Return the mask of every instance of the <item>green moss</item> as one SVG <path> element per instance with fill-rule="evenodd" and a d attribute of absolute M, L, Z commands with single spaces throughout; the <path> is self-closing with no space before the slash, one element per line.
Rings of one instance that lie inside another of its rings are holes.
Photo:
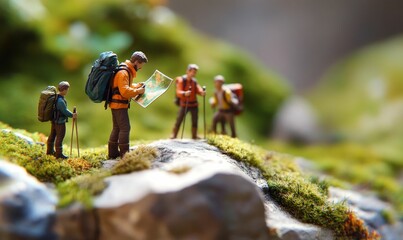
<path fill-rule="evenodd" d="M 157 155 L 157 151 L 156 148 L 151 147 L 143 145 L 139 145 L 134 151 L 131 151 L 125 154 L 122 160 L 120 161 L 113 167 L 112 172 L 113 175 L 129 173 L 134 171 L 138 171 L 148 169 L 151 167 L 151 161 L 155 159 Z"/>
<path fill-rule="evenodd" d="M 93 197 L 102 192 L 106 186 L 104 179 L 108 176 L 128 173 L 142 170 L 149 169 L 151 165 L 151 161 L 154 160 L 157 155 L 157 151 L 155 148 L 143 145 L 139 145 L 134 151 L 127 152 L 124 157 L 110 170 L 95 171 L 95 172 L 78 176 L 57 185 L 57 189 L 60 197 L 59 207 L 65 207 L 72 203 L 77 202 L 82 203 L 87 208 L 91 208 L 93 204 Z M 104 159 L 106 152 L 102 150 L 91 149 L 86 151 L 85 158 L 91 159 L 92 163 L 98 166 L 100 164 L 100 160 Z"/>
<path fill-rule="evenodd" d="M 392 225 L 396 223 L 396 217 L 394 213 L 392 211 L 388 210 L 383 210 L 381 213 L 383 218 L 385 219 L 387 223 Z"/>
<path fill-rule="evenodd" d="M 311 176 L 310 179 L 309 179 L 312 184 L 316 184 L 318 186 L 318 190 L 323 194 L 321 195 L 327 196 L 329 191 L 328 190 L 330 184 L 328 183 L 330 182 L 325 179 L 322 180 L 318 178 L 320 177 L 315 176 Z"/>
<path fill-rule="evenodd" d="M 262 167 L 263 163 L 262 159 L 265 153 L 262 149 L 256 147 L 246 143 L 238 139 L 229 138 L 223 135 L 208 135 L 207 142 L 212 145 L 216 146 L 223 151 L 228 155 L 233 158 L 240 161 L 247 163 L 252 166 L 260 168 Z"/>
<path fill-rule="evenodd" d="M 102 171 L 98 172 L 79 176 L 61 183 L 57 185 L 57 189 L 59 194 L 60 201 L 59 199 L 58 206 L 61 208 L 65 207 L 72 203 L 77 202 L 81 203 L 87 208 L 91 208 L 93 204 L 93 196 L 94 196 L 102 192 L 106 187 L 106 182 L 105 184 L 104 179 L 112 174 L 108 171 Z"/>
<path fill-rule="evenodd" d="M 336 204 L 332 203 L 327 200 L 327 189 L 328 183 L 317 179 L 306 179 L 301 173 L 293 162 L 293 157 L 289 155 L 272 152 L 268 152 L 260 148 L 226 136 L 218 135 L 208 135 L 208 143 L 214 145 L 233 158 L 260 169 L 267 181 L 270 195 L 277 203 L 283 207 L 294 216 L 304 222 L 313 224 L 333 230 L 337 237 L 344 238 L 356 237 L 363 238 L 372 236 L 361 222 L 354 221 L 355 226 L 349 222 L 351 218 L 355 219 L 357 218 L 351 214 L 344 203 Z M 373 239 L 376 239 L 376 232 L 374 236 Z"/>
<path fill-rule="evenodd" d="M 105 149 L 96 149 L 84 150 L 81 158 L 71 158 L 64 160 L 57 159 L 53 156 L 45 155 L 46 147 L 40 144 L 35 144 L 31 145 L 13 134 L 16 130 L 10 129 L 13 132 L 0 132 L 0 155 L 9 161 L 25 168 L 29 174 L 34 175 L 40 182 L 46 182 L 59 183 L 76 176 L 84 174 L 101 167 L 101 161 L 106 159 Z M 36 134 L 32 134 L 22 131 L 18 131 L 29 137 L 34 138 Z"/>
<path fill-rule="evenodd" d="M 357 185 L 365 186 L 373 191 L 377 192 L 380 197 L 392 203 L 402 217 L 403 213 L 403 189 L 398 180 L 400 172 L 401 166 L 397 160 L 388 157 L 378 150 L 376 146 L 366 145 L 358 143 L 346 142 L 329 145 L 325 145 L 295 146 L 277 142 L 270 142 L 266 145 L 282 152 L 286 152 L 307 158 L 315 162 L 319 169 L 329 175 L 333 176 L 333 180 L 328 183 L 334 186 L 348 188 L 347 182 Z"/>

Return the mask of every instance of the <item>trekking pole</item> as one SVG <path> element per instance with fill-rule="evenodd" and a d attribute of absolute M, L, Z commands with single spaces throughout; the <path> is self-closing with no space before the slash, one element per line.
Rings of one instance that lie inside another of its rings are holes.
<path fill-rule="evenodd" d="M 74 135 L 75 120 L 73 117 L 72 128 L 71 138 L 70 153 L 70 157 L 72 157 L 72 150 Z M 73 112 L 74 114 L 76 111 L 76 107 L 74 107 Z"/>
<path fill-rule="evenodd" d="M 76 136 L 76 141 L 77 147 L 78 157 L 80 157 L 79 145 L 78 130 L 78 121 L 77 116 L 75 120 L 74 123 L 75 121 Z M 73 112 L 76 113 L 76 108 L 75 106 Z"/>
<path fill-rule="evenodd" d="M 204 139 L 206 139 L 206 117 L 205 113 L 206 115 L 205 106 L 205 95 L 203 97 L 203 111 L 204 127 Z M 203 91 L 205 94 L 206 89 L 206 86 L 203 86 Z"/>
<path fill-rule="evenodd" d="M 183 122 L 181 137 L 182 140 L 183 138 L 184 129 L 185 127 L 186 117 L 188 105 L 189 96 L 187 96 L 186 99 L 185 106 L 185 110 Z M 189 88 L 189 91 L 191 91 L 191 85 Z"/>
<path fill-rule="evenodd" d="M 70 157 L 72 157 L 72 151 L 74 135 L 74 129 L 77 131 L 75 131 L 76 133 L 76 140 L 78 155 L 79 158 L 80 156 L 79 149 L 78 132 L 78 126 L 77 119 L 73 118 L 72 127 L 71 141 L 70 150 Z M 73 112 L 74 113 L 76 113 L 76 107 L 74 107 Z"/>

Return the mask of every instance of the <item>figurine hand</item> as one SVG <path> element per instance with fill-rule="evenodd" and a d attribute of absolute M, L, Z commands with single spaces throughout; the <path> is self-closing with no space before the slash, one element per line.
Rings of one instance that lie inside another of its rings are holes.
<path fill-rule="evenodd" d="M 185 97 L 189 97 L 191 95 L 191 91 L 189 90 L 187 91 L 185 91 Z"/>
<path fill-rule="evenodd" d="M 134 89 L 135 88 L 139 88 L 143 87 L 144 83 L 142 82 L 137 83 L 133 84 Z"/>
<path fill-rule="evenodd" d="M 138 88 L 136 89 L 137 93 L 138 94 L 143 94 L 145 92 L 145 88 Z"/>
<path fill-rule="evenodd" d="M 77 112 L 75 113 L 73 113 L 73 117 L 71 118 L 76 119 L 77 119 Z"/>

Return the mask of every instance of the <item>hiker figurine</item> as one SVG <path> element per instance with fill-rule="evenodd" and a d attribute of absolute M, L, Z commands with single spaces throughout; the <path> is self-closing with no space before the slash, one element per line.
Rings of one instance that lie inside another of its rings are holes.
<path fill-rule="evenodd" d="M 223 87 L 225 80 L 222 75 L 217 75 L 214 79 L 215 91 L 214 96 L 210 98 L 210 103 L 213 109 L 217 107 L 217 109 L 213 117 L 212 130 L 215 134 L 217 131 L 217 123 L 221 123 L 222 130 L 222 134 L 226 134 L 225 127 L 226 123 L 229 123 L 231 130 L 231 137 L 236 138 L 236 133 L 234 115 L 234 111 L 232 105 L 238 104 L 238 100 L 232 93 L 230 89 Z"/>
<path fill-rule="evenodd" d="M 135 78 L 137 71 L 139 71 L 148 60 L 144 53 L 140 51 L 136 51 L 132 55 L 130 59 L 121 64 L 124 69 L 117 72 L 114 77 L 112 85 L 112 98 L 109 104 L 112 114 L 113 127 L 109 138 L 108 147 L 108 158 L 115 159 L 119 157 L 123 157 L 125 153 L 129 151 L 130 122 L 128 113 L 129 103 L 130 99 L 144 93 L 144 83 L 133 83 L 133 78 Z"/>
<path fill-rule="evenodd" d="M 179 110 L 175 124 L 172 132 L 171 139 L 176 138 L 182 122 L 185 119 L 187 112 L 191 112 L 191 125 L 192 139 L 200 139 L 197 135 L 198 121 L 198 103 L 197 99 L 196 94 L 203 96 L 205 96 L 205 92 L 200 85 L 196 81 L 195 77 L 199 68 L 196 64 L 189 64 L 185 75 L 176 78 L 176 95 L 179 99 Z"/>
<path fill-rule="evenodd" d="M 67 103 L 65 97 L 68 93 L 70 86 L 67 81 L 61 81 L 58 86 L 58 91 L 57 98 L 55 106 L 55 115 L 51 123 L 51 131 L 47 141 L 47 155 L 55 155 L 56 158 L 66 159 L 68 157 L 63 154 L 63 140 L 65 136 L 66 130 L 66 123 L 69 118 L 77 119 L 77 113 L 73 113 L 67 109 Z M 55 146 L 56 152 L 54 149 Z"/>

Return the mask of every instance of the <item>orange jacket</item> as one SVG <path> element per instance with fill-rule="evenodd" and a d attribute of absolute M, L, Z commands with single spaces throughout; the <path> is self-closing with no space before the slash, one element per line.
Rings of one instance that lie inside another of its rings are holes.
<path fill-rule="evenodd" d="M 133 80 L 136 76 L 136 71 L 133 67 L 129 60 L 126 60 L 123 64 L 127 66 L 127 67 L 130 72 L 130 77 L 129 74 L 126 70 L 121 70 L 116 73 L 113 80 L 112 89 L 114 89 L 118 88 L 120 94 L 113 94 L 112 98 L 112 102 L 108 105 L 112 109 L 117 109 L 128 108 L 129 106 L 128 102 L 127 103 L 113 102 L 115 100 L 122 101 L 129 101 L 132 98 L 138 95 L 137 86 L 137 84 L 133 84 Z"/>
<path fill-rule="evenodd" d="M 180 104 L 181 108 L 186 106 L 186 101 L 188 101 L 188 107 L 197 107 L 198 105 L 196 94 L 202 95 L 201 94 L 203 91 L 202 87 L 200 86 L 194 78 L 189 81 L 189 80 L 185 74 L 184 76 L 176 78 L 176 95 L 180 100 Z M 185 97 L 184 95 L 185 91 L 186 91 L 190 90 L 189 89 L 191 85 L 191 93 L 189 97 Z M 184 84 L 184 79 L 186 79 Z"/>

